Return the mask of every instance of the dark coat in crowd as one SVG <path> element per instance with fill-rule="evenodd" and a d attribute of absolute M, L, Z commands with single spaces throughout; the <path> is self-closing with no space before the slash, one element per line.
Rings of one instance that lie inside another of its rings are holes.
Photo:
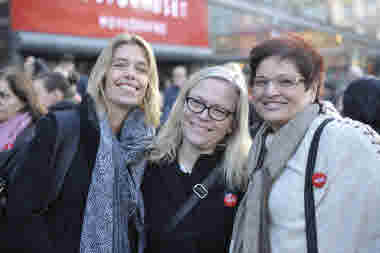
<path fill-rule="evenodd" d="M 84 97 L 86 94 L 88 83 L 88 76 L 86 75 L 81 74 L 79 79 L 77 83 L 77 91 L 81 97 Z"/>
<path fill-rule="evenodd" d="M 175 102 L 179 93 L 180 89 L 179 87 L 173 84 L 166 89 L 165 89 L 164 93 L 164 97 L 163 112 L 161 118 L 161 122 L 162 124 L 167 120 L 170 113 L 171 109 Z"/>
<path fill-rule="evenodd" d="M 67 100 L 65 100 L 58 102 L 59 103 L 53 105 L 49 107 L 49 111 L 66 110 L 71 109 L 75 109 L 78 105 L 71 101 Z"/>
<path fill-rule="evenodd" d="M 220 152 L 218 155 L 202 155 L 196 163 L 191 174 L 186 174 L 179 170 L 178 164 L 176 161 L 168 163 L 164 162 L 160 164 L 152 164 L 147 168 L 143 183 L 143 189 L 144 201 L 146 209 L 146 216 L 145 221 L 147 225 L 147 248 L 146 253 L 170 252 L 193 253 L 228 252 L 229 241 L 232 230 L 234 216 L 238 203 L 232 207 L 227 206 L 224 202 L 226 197 L 233 193 L 236 198 L 240 197 L 227 189 L 221 181 L 217 183 L 209 189 L 208 196 L 200 201 L 184 219 L 177 226 L 173 232 L 164 232 L 164 227 L 189 197 L 193 193 L 192 189 L 195 184 L 200 183 L 217 165 L 221 158 Z"/>
<path fill-rule="evenodd" d="M 80 128 L 76 130 L 75 134 L 80 135 L 79 144 L 77 151 L 67 172 L 59 196 L 52 194 L 56 190 L 57 172 L 45 168 L 52 168 L 51 161 L 45 157 L 51 157 L 53 152 L 56 151 L 57 122 L 52 113 L 42 119 L 37 126 L 36 137 L 28 148 L 22 170 L 16 172 L 14 182 L 10 185 L 8 194 L 7 219 L 2 220 L 0 232 L 0 252 L 30 252 L 34 253 L 55 252 L 79 252 L 81 229 L 84 211 L 93 168 L 99 144 L 99 131 L 97 124 L 95 111 L 91 110 L 89 98 L 87 98 L 84 103 L 73 112 L 72 117 L 79 117 L 80 123 Z"/>
<path fill-rule="evenodd" d="M 369 125 L 379 133 L 380 133 L 380 80 L 374 77 L 369 76 L 367 77 L 359 78 L 350 83 L 344 93 L 343 98 L 343 112 L 344 116 L 349 117 L 355 120 L 360 121 L 364 123 Z"/>

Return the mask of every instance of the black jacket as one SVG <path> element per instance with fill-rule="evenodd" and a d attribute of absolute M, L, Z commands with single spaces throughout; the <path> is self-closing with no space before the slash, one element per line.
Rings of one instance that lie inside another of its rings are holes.
<path fill-rule="evenodd" d="M 95 112 L 92 108 L 91 100 L 88 96 L 81 105 L 75 109 L 77 113 L 73 113 L 73 117 L 80 117 L 80 128 L 76 129 L 75 134 L 79 135 L 79 145 L 76 153 L 64 179 L 64 183 L 58 196 L 46 206 L 46 200 L 52 197 L 51 193 L 56 189 L 57 172 L 54 168 L 53 162 L 51 158 L 54 151 L 66 148 L 56 146 L 57 122 L 51 114 L 41 119 L 37 125 L 36 136 L 28 147 L 27 156 L 17 171 L 14 181 L 9 187 L 7 214 L 7 219 L 2 219 L 0 226 L 0 252 L 29 252 L 33 253 L 56 252 L 79 252 L 82 220 L 93 168 L 99 143 L 99 132 Z"/>
<path fill-rule="evenodd" d="M 192 188 L 195 184 L 200 183 L 208 175 L 221 159 L 221 153 L 215 155 L 202 155 L 196 163 L 192 174 L 185 174 L 179 170 L 177 162 L 166 163 L 164 162 L 158 165 L 151 165 L 147 168 L 145 177 L 143 183 L 143 192 L 146 211 L 147 237 L 147 248 L 146 253 L 170 252 L 193 253 L 228 252 L 229 240 L 232 232 L 233 220 L 237 206 L 233 207 L 229 207 L 224 204 L 224 200 L 227 194 L 231 193 L 221 181 L 216 184 L 210 189 L 207 197 L 199 202 L 177 227 L 172 233 L 164 233 L 164 227 L 192 193 Z M 234 193 L 237 198 L 239 196 Z"/>

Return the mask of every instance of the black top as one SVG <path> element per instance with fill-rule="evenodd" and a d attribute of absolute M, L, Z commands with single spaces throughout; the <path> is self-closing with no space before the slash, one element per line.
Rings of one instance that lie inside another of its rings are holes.
<path fill-rule="evenodd" d="M 56 148 L 56 137 L 58 133 L 58 126 L 53 114 L 49 114 L 37 123 L 36 136 L 27 148 L 27 155 L 18 168 L 14 181 L 9 187 L 7 213 L 7 218 L 0 221 L 0 252 L 19 252 L 42 253 L 79 252 L 81 230 L 85 206 L 92 173 L 99 144 L 100 135 L 93 103 L 89 97 L 85 97 L 83 103 L 74 110 L 80 111 L 72 116 L 80 118 L 80 128 L 74 132 L 80 136 L 79 145 L 65 177 L 63 186 L 57 199 L 49 203 L 48 209 L 43 209 L 51 193 L 56 187 L 55 183 L 57 175 L 53 162 L 47 159 L 52 157 L 54 150 L 68 149 L 65 145 Z"/>
<path fill-rule="evenodd" d="M 179 252 L 183 253 L 190 252 L 198 253 L 207 252 L 227 252 L 229 244 L 229 240 L 232 232 L 233 220 L 237 206 L 229 207 L 224 204 L 225 197 L 232 192 L 237 198 L 238 195 L 227 189 L 221 180 L 209 189 L 208 197 L 200 201 L 176 228 L 173 232 L 169 233 L 163 232 L 165 226 L 189 197 L 193 193 L 192 189 L 195 184 L 200 183 L 217 165 L 221 159 L 222 153 L 218 151 L 215 155 L 202 155 L 195 164 L 192 174 L 186 174 L 180 171 L 177 161 L 151 165 L 147 168 L 142 190 L 143 190 L 146 212 L 146 216 L 145 220 L 147 227 L 147 253 L 154 252 Z"/>

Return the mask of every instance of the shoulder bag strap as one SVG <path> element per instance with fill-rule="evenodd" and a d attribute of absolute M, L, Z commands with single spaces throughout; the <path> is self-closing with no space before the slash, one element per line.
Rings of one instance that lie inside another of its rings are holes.
<path fill-rule="evenodd" d="M 312 177 L 314 172 L 315 164 L 318 150 L 319 140 L 321 136 L 323 128 L 330 122 L 334 119 L 330 118 L 324 120 L 317 129 L 313 137 L 310 148 L 308 156 L 306 171 L 305 182 L 305 188 L 304 197 L 306 229 L 307 249 L 307 253 L 318 253 L 317 231 L 316 226 L 315 205 L 314 198 Z"/>
<path fill-rule="evenodd" d="M 190 212 L 200 201 L 206 198 L 208 194 L 208 190 L 214 185 L 219 177 L 219 166 L 216 166 L 210 173 L 202 182 L 203 183 L 194 185 L 193 189 L 193 193 L 170 220 L 168 224 L 165 226 L 164 231 L 168 233 L 173 231 L 176 227 Z"/>

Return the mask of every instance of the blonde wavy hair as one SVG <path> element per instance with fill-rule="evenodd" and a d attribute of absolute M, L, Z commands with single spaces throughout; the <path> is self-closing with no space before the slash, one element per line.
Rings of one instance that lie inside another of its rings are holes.
<path fill-rule="evenodd" d="M 202 80 L 212 78 L 226 80 L 231 86 L 235 87 L 239 94 L 239 100 L 233 124 L 233 132 L 223 141 L 226 147 L 222 163 L 222 167 L 226 176 L 227 182 L 232 185 L 236 182 L 240 182 L 243 175 L 238 175 L 238 172 L 245 171 L 246 163 L 249 151 L 252 141 L 249 133 L 248 118 L 249 111 L 248 100 L 248 95 L 244 77 L 241 73 L 233 71 L 223 66 L 215 66 L 202 69 L 191 76 L 181 89 L 177 99 L 169 115 L 168 119 L 163 126 L 151 146 L 150 159 L 153 163 L 162 160 L 167 160 L 171 161 L 176 158 L 177 152 L 182 142 L 183 134 L 181 124 L 184 114 L 184 109 L 186 97 L 191 90 Z"/>
<path fill-rule="evenodd" d="M 141 36 L 130 34 L 120 34 L 113 38 L 109 45 L 103 49 L 90 75 L 87 90 L 96 103 L 96 110 L 100 113 L 107 113 L 107 98 L 104 94 L 104 86 L 107 72 L 110 69 L 113 55 L 116 49 L 122 45 L 128 44 L 132 45 L 136 45 L 142 48 L 145 53 L 149 66 L 148 79 L 148 83 L 145 96 L 144 97 L 142 107 L 145 113 L 145 119 L 147 123 L 157 127 L 160 122 L 160 114 L 161 116 L 160 105 L 159 80 L 156 60 L 152 48 L 148 42 L 146 42 Z"/>

